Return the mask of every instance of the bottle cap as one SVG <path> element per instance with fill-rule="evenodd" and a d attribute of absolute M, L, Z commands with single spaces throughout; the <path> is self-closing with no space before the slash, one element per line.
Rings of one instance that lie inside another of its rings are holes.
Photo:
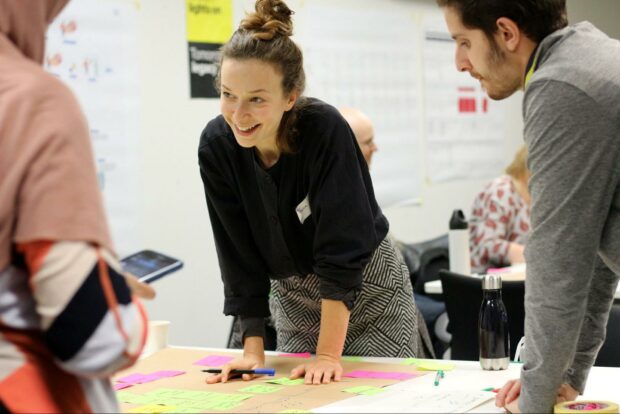
<path fill-rule="evenodd" d="M 500 275 L 498 274 L 488 274 L 483 276 L 482 283 L 482 289 L 485 290 L 496 290 L 501 289 L 502 285 L 502 280 Z"/>
<path fill-rule="evenodd" d="M 457 210 L 454 210 L 450 220 L 449 225 L 450 230 L 461 230 L 468 229 L 468 223 L 466 219 L 465 218 L 464 213 L 459 209 L 455 209 Z"/>

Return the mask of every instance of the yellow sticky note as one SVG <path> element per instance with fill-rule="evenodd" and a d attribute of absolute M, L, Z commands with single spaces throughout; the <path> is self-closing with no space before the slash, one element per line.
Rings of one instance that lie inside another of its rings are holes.
<path fill-rule="evenodd" d="M 190 42 L 224 44 L 228 41 L 233 32 L 232 5 L 232 0 L 186 0 L 186 10 L 187 40 Z"/>
<path fill-rule="evenodd" d="M 415 365 L 418 370 L 423 371 L 450 371 L 454 369 L 454 364 L 441 362 L 434 360 L 428 360 L 412 358 L 409 358 L 402 362 L 403 365 Z"/>

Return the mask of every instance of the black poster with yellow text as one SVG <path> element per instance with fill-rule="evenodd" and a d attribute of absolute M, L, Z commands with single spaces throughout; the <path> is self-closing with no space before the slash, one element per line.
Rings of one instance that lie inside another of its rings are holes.
<path fill-rule="evenodd" d="M 232 0 L 186 0 L 186 13 L 190 86 L 190 98 L 216 98 L 220 95 L 216 91 L 214 84 L 219 58 L 219 48 L 232 36 Z"/>

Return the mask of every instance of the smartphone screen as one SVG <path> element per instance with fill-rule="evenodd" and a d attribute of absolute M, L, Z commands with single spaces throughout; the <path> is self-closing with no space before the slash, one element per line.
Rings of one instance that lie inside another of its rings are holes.
<path fill-rule="evenodd" d="M 124 270 L 133 274 L 141 281 L 146 283 L 150 283 L 166 275 L 179 269 L 183 266 L 183 262 L 175 258 L 150 250 L 143 250 L 127 257 L 121 260 L 121 264 Z"/>

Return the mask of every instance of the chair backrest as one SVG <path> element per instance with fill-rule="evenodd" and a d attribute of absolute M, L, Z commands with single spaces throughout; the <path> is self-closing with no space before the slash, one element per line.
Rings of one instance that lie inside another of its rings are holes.
<path fill-rule="evenodd" d="M 611 310 L 607 325 L 607 332 L 605 341 L 596 358 L 595 365 L 599 366 L 616 367 L 620 367 L 620 305 L 614 305 Z"/>
<path fill-rule="evenodd" d="M 451 347 L 451 359 L 468 360 L 479 360 L 478 333 L 478 321 L 480 308 L 482 301 L 482 287 L 480 278 L 442 270 L 439 273 L 442 284 L 444 299 L 449 320 L 449 330 L 452 335 Z M 524 281 L 507 281 L 502 283 L 502 298 L 507 310 L 510 338 L 510 345 L 511 359 L 513 359 L 517 344 L 523 335 L 524 329 L 524 303 L 525 285 Z"/>
<path fill-rule="evenodd" d="M 448 235 L 446 234 L 423 242 L 411 243 L 405 243 L 399 242 L 398 246 L 409 269 L 414 292 L 425 294 L 424 285 L 427 282 L 439 279 L 439 270 L 444 269 L 449 269 Z"/>
<path fill-rule="evenodd" d="M 419 271 L 420 265 L 420 253 L 413 243 L 406 243 L 396 240 L 396 246 L 400 252 L 407 267 L 410 275 L 412 286 L 415 285 L 416 278 Z"/>

